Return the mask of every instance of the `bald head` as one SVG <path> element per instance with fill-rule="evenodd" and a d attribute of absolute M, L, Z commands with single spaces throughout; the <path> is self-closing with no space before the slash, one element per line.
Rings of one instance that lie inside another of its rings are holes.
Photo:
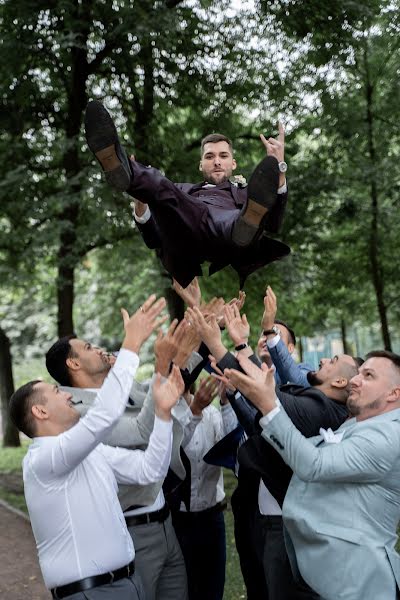
<path fill-rule="evenodd" d="M 337 355 L 329 359 L 325 358 L 321 359 L 318 371 L 309 372 L 307 376 L 309 382 L 313 387 L 317 387 L 323 391 L 327 396 L 341 402 L 346 402 L 350 389 L 350 380 L 358 373 L 359 363 L 361 360 L 345 354 Z"/>

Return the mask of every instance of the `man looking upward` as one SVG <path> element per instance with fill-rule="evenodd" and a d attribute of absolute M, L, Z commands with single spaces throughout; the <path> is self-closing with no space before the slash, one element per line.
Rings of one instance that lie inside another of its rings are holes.
<path fill-rule="evenodd" d="M 137 571 L 141 579 L 147 600 L 185 600 L 187 584 L 184 560 L 173 526 L 169 508 L 161 488 L 163 481 L 148 485 L 124 485 L 119 488 L 119 500 L 124 513 L 124 518 L 135 547 L 135 560 Z M 101 387 L 111 367 L 109 356 L 101 349 L 75 336 L 67 336 L 56 341 L 46 354 L 46 366 L 51 376 L 63 386 L 63 390 L 72 394 L 72 400 L 80 414 L 85 413 L 95 402 L 97 388 Z M 115 426 L 104 441 L 112 446 L 131 448 L 142 448 L 147 446 L 154 422 L 153 380 L 146 382 L 132 381 L 129 399 L 124 411 Z M 176 320 L 170 326 L 166 335 L 155 344 L 156 363 L 155 370 L 167 378 L 171 360 L 180 366 L 179 354 L 175 354 L 174 349 L 178 343 L 183 350 L 186 343 L 182 336 L 183 327 L 176 327 Z M 190 420 L 190 409 L 182 397 L 173 410 L 172 418 L 174 422 L 171 467 L 179 480 L 185 478 L 185 471 L 180 459 L 180 444 L 183 438 L 185 422 Z M 161 348 L 166 344 L 171 352 L 166 357 Z"/>
<path fill-rule="evenodd" d="M 336 432 L 320 430 L 320 435 L 307 440 L 294 425 L 284 409 L 277 400 L 272 370 L 260 370 L 246 358 L 239 358 L 240 365 L 248 375 L 232 370 L 226 370 L 225 375 L 264 415 L 260 422 L 263 429 L 262 436 L 282 457 L 294 472 L 283 506 L 283 519 L 289 535 L 287 546 L 294 573 L 300 573 L 307 583 L 326 600 L 356 600 L 397 599 L 400 589 L 400 557 L 395 550 L 400 509 L 400 356 L 386 351 L 370 352 L 358 373 L 351 379 L 347 407 L 353 417 L 342 424 Z"/>
<path fill-rule="evenodd" d="M 163 320 L 157 318 L 165 305 L 164 298 L 156 302 L 152 295 L 130 319 L 124 310 L 125 337 L 118 358 L 99 392 L 93 405 L 82 419 L 71 402 L 71 394 L 42 381 L 29 382 L 17 390 L 10 399 L 10 415 L 16 426 L 33 440 L 23 462 L 23 470 L 25 494 L 39 556 L 39 561 L 46 586 L 51 590 L 53 598 L 87 598 L 85 591 L 90 590 L 90 598 L 117 598 L 121 600 L 144 599 L 140 580 L 135 576 L 134 561 L 135 551 L 123 517 L 117 495 L 117 482 L 145 484 L 162 480 L 167 472 L 171 454 L 172 432 L 171 410 L 183 390 L 183 382 L 178 368 L 174 367 L 166 383 L 162 384 L 159 375 L 153 388 L 156 416 L 147 451 L 133 451 L 105 446 L 102 442 L 124 411 L 134 375 L 139 363 L 138 353 L 143 343 Z"/>

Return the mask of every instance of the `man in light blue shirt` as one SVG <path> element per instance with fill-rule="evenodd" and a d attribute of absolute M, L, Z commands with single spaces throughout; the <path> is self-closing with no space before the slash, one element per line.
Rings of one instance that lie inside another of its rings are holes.
<path fill-rule="evenodd" d="M 358 374 L 352 378 L 347 406 L 353 417 L 345 422 L 335 433 L 321 429 L 320 435 L 308 440 L 297 430 L 277 400 L 272 369 L 259 369 L 246 358 L 239 358 L 240 365 L 248 375 L 227 369 L 224 374 L 265 416 L 259 421 L 263 429 L 262 435 L 295 471 L 283 504 L 283 515 L 288 534 L 287 547 L 294 572 L 300 573 L 307 583 L 326 600 L 396 600 L 400 590 L 400 558 L 395 549 L 400 511 L 400 356 L 386 351 L 370 352 Z"/>

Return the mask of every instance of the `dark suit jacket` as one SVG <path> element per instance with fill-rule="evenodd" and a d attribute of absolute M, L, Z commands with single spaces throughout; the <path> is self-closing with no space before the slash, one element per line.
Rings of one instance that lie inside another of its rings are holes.
<path fill-rule="evenodd" d="M 247 400 L 242 396 L 231 400 L 231 404 L 237 415 L 240 422 L 251 436 L 240 448 L 238 454 L 238 459 L 240 466 L 258 472 L 268 489 L 282 507 L 283 501 L 293 472 L 270 444 L 264 440 L 260 433 L 255 433 L 259 427 L 258 422 L 261 414 L 254 408 L 254 429 L 249 431 L 249 409 Z M 346 406 L 328 397 L 317 388 L 313 387 L 307 388 L 289 384 L 282 386 L 277 386 L 276 393 L 283 407 L 298 430 L 306 437 L 318 435 L 320 427 L 336 429 L 349 417 Z M 218 364 L 221 369 L 230 368 L 241 370 L 239 363 L 231 353 L 227 353 Z"/>
<path fill-rule="evenodd" d="M 247 198 L 247 191 L 245 187 L 237 187 L 228 181 L 211 188 L 203 188 L 204 183 L 194 184 L 183 183 L 174 184 L 155 169 L 134 162 L 132 165 L 134 176 L 129 192 L 135 198 L 149 204 L 152 215 L 147 223 L 137 225 L 147 246 L 156 250 L 165 268 L 185 288 L 195 276 L 202 274 L 201 263 L 205 261 L 211 261 L 210 275 L 230 264 L 239 274 L 241 287 L 249 274 L 264 265 L 288 255 L 291 249 L 281 242 L 264 235 L 256 242 L 245 248 L 239 248 L 231 240 L 231 230 Z M 282 223 L 287 201 L 287 194 L 278 195 L 276 203 L 268 215 L 265 227 L 269 232 L 277 233 Z"/>

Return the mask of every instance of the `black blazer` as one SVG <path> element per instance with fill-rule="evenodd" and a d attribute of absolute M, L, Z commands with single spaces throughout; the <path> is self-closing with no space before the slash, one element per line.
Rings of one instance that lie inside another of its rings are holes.
<path fill-rule="evenodd" d="M 277 396 L 288 415 L 298 430 L 306 437 L 318 435 L 320 427 L 337 429 L 349 416 L 346 406 L 328 397 L 316 387 L 305 388 L 295 385 L 289 384 L 276 387 Z M 259 431 L 251 436 L 240 448 L 238 454 L 238 460 L 240 465 L 248 469 L 258 472 L 270 492 L 282 507 L 285 495 L 293 472 L 276 451 L 261 435 L 261 431 L 258 424 L 261 414 L 255 409 L 254 431 Z M 231 401 L 232 406 L 236 413 L 240 423 L 243 413 L 245 416 L 245 422 L 248 428 L 248 400 L 242 396 Z M 231 353 L 227 353 L 218 364 L 221 369 L 230 368 L 242 370 L 237 360 Z M 241 404 L 246 406 L 242 413 Z M 253 355 L 253 361 L 257 360 Z"/>
<path fill-rule="evenodd" d="M 290 249 L 287 245 L 264 234 L 258 241 L 245 248 L 236 247 L 231 240 L 232 217 L 236 219 L 236 214 L 232 212 L 242 208 L 247 198 L 247 188 L 237 187 L 228 182 L 209 189 L 202 188 L 202 184 L 174 184 L 153 168 L 146 168 L 135 161 L 133 183 L 129 191 L 131 195 L 150 204 L 152 216 L 145 224 L 136 224 L 147 246 L 155 250 L 165 268 L 182 286 L 186 287 L 195 276 L 202 274 L 201 264 L 206 260 L 211 262 L 209 271 L 210 275 L 230 264 L 238 272 L 241 288 L 250 273 L 267 264 L 290 254 Z M 287 194 L 281 194 L 269 214 L 265 226 L 269 232 L 277 233 L 281 226 L 287 202 Z M 221 220 L 221 208 L 226 210 L 226 224 L 224 215 Z M 219 223 L 219 234 L 215 234 L 215 222 Z"/>

